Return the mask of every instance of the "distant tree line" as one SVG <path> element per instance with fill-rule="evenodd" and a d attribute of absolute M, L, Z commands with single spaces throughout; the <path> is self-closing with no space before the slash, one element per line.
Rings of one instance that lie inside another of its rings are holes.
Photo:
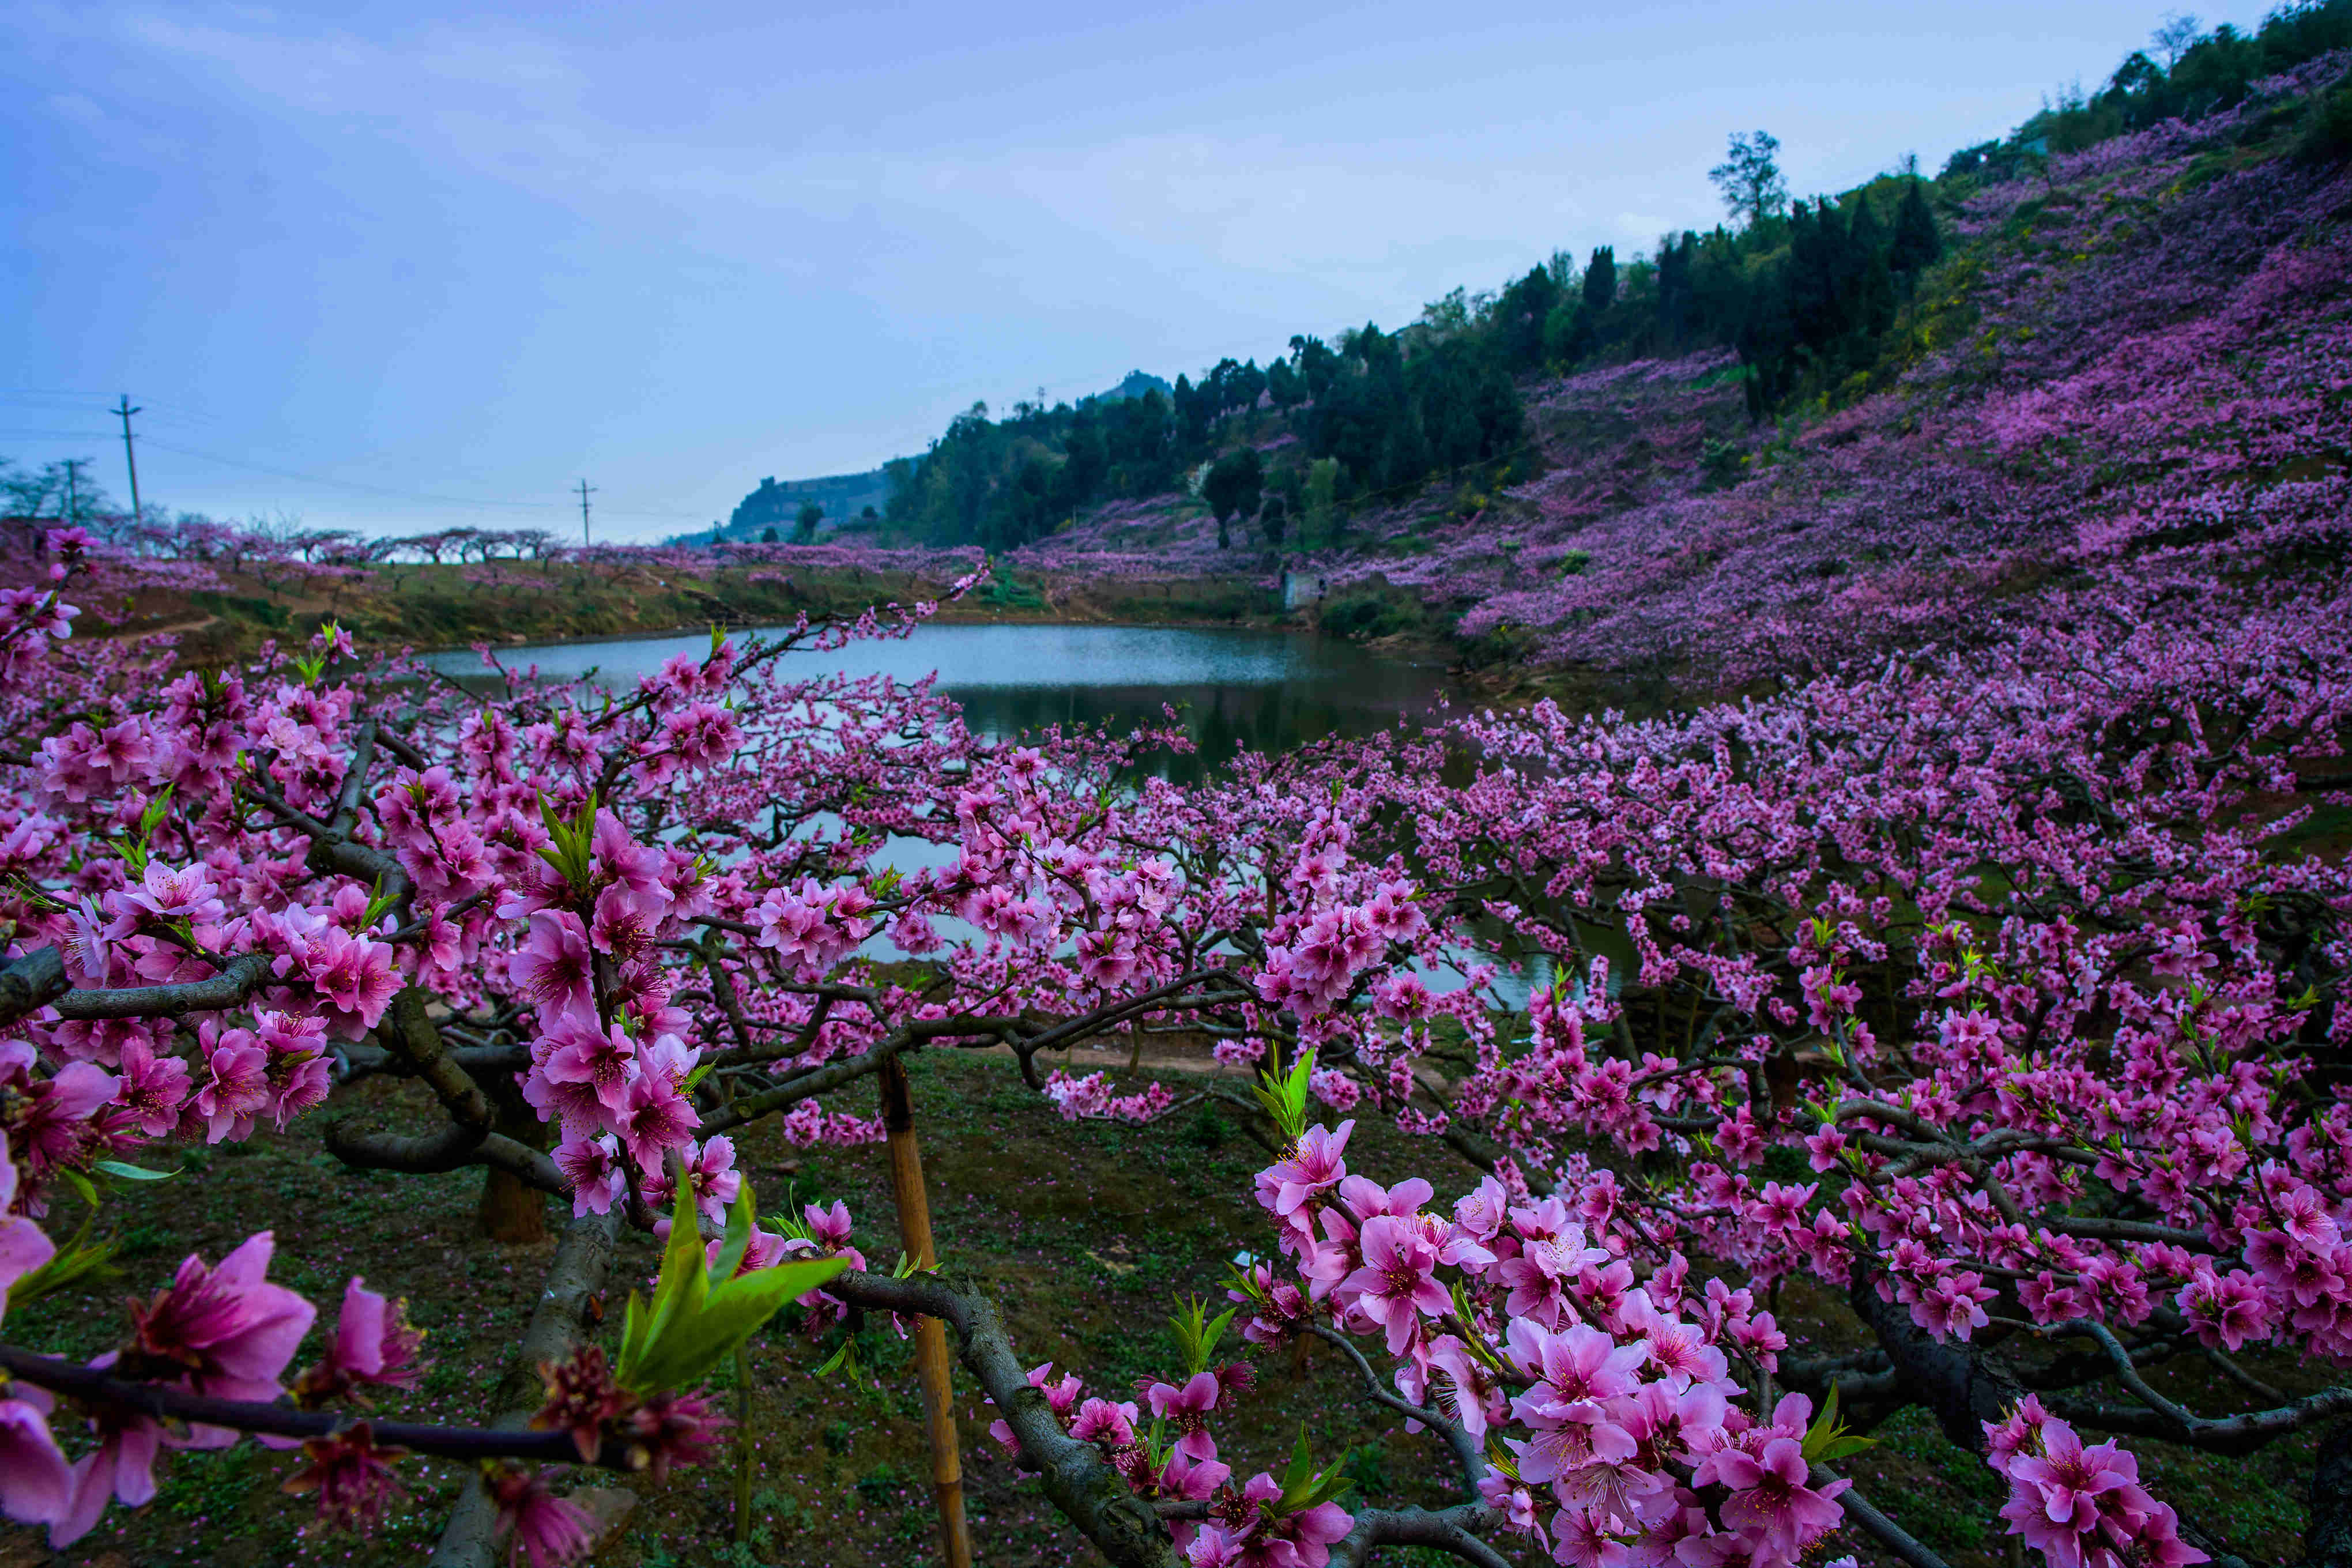
<path fill-rule="evenodd" d="M 2103 89 L 2092 94 L 2069 87 L 2008 137 L 1959 150 L 1945 164 L 1944 178 L 1966 175 L 2000 181 L 2032 172 L 2048 154 L 2076 153 L 2115 136 L 2137 132 L 2172 119 L 2192 121 L 2241 105 L 2256 83 L 2336 50 L 2352 48 L 2352 0 L 2311 0 L 2275 8 L 2252 33 L 2224 24 L 2202 32 L 2194 16 L 2174 16 L 2154 32 L 2151 50 L 2136 50 L 2124 60 Z"/>

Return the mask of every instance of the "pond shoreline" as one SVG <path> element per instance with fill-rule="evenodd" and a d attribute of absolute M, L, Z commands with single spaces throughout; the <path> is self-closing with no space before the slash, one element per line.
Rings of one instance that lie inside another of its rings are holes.
<path fill-rule="evenodd" d="M 1362 650 L 1385 661 L 1416 668 L 1438 669 L 1467 687 L 1473 682 L 1455 648 L 1441 638 L 1391 637 L 1361 641 L 1325 632 L 1302 615 L 1241 621 L 1205 618 L 1154 619 L 1039 616 L 933 616 L 918 626 L 1096 628 L 1109 630 L 1150 630 L 1243 632 L 1312 640 Z M 643 629 L 556 637 L 509 632 L 501 642 L 479 638 L 459 642 L 407 645 L 417 658 L 470 651 L 485 644 L 494 651 L 514 647 L 568 647 L 708 636 L 713 622 L 685 622 L 667 630 Z M 728 636 L 757 635 L 784 629 L 784 622 L 725 626 Z"/>
<path fill-rule="evenodd" d="M 881 679 L 907 684 L 932 679 L 938 695 L 955 702 L 974 731 L 1003 737 L 1066 726 L 1158 729 L 1171 707 L 1204 766 L 1246 751 L 1283 752 L 1334 735 L 1361 735 L 1433 718 L 1469 694 L 1451 668 L 1395 647 L 1377 648 L 1300 627 L 966 620 L 920 623 L 906 637 L 868 638 L 787 657 L 785 679 Z M 594 673 L 598 686 L 624 691 L 680 653 L 695 658 L 708 644 L 706 628 L 688 625 L 670 633 L 491 644 L 490 655 L 516 677 L 534 666 L 541 679 L 563 683 Z M 459 682 L 499 679 L 463 647 L 418 654 L 418 658 Z"/>

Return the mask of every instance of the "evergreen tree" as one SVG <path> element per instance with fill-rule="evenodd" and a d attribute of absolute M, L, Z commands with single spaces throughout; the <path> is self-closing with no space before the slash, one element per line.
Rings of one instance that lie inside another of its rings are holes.
<path fill-rule="evenodd" d="M 1320 402 L 1338 374 L 1340 365 L 1339 356 L 1317 336 L 1294 336 L 1290 341 L 1298 374 L 1303 380 L 1307 398 Z"/>
<path fill-rule="evenodd" d="M 1925 182 L 1915 178 L 1907 182 L 1902 202 L 1898 207 L 1887 259 L 1890 270 L 1903 282 L 1906 293 L 1916 281 L 1917 274 L 1938 258 L 1942 251 L 1942 239 L 1925 194 Z"/>
<path fill-rule="evenodd" d="M 1471 397 L 1471 407 L 1479 430 L 1479 458 L 1483 460 L 1497 459 L 1517 449 L 1525 439 L 1526 423 L 1524 408 L 1512 378 L 1498 365 L 1489 364 L 1478 377 Z"/>
<path fill-rule="evenodd" d="M 1288 361 L 1277 359 L 1266 370 L 1267 388 L 1277 409 L 1286 411 L 1304 401 L 1307 395 L 1304 382 L 1294 370 Z"/>
<path fill-rule="evenodd" d="M 1055 480 L 1056 509 L 1066 516 L 1094 499 L 1108 476 L 1110 465 L 1108 452 L 1098 417 L 1091 408 L 1080 412 L 1073 420 L 1064 444 L 1065 460 Z"/>
<path fill-rule="evenodd" d="M 1594 248 L 1582 282 L 1582 299 L 1596 319 L 1606 311 L 1614 303 L 1617 290 L 1617 271 L 1612 245 Z"/>
<path fill-rule="evenodd" d="M 1696 245 L 1696 236 L 1685 230 L 1679 237 L 1669 236 L 1661 242 L 1657 261 L 1655 333 L 1660 346 L 1670 351 L 1683 346 L 1688 331 L 1692 300 L 1692 263 Z"/>
<path fill-rule="evenodd" d="M 1287 522 L 1288 508 L 1285 496 L 1278 491 L 1265 498 L 1260 516 L 1260 526 L 1268 545 L 1278 548 L 1282 542 Z"/>
<path fill-rule="evenodd" d="M 1263 481 L 1262 458 L 1255 447 L 1244 447 L 1217 459 L 1204 479 L 1202 492 L 1218 523 L 1220 549 L 1227 547 L 1226 522 L 1236 515 L 1246 517 L 1255 514 L 1260 503 Z"/>
<path fill-rule="evenodd" d="M 1896 304 L 1884 230 L 1865 191 L 1853 197 L 1854 213 L 1847 236 L 1843 269 L 1845 284 L 1851 291 L 1847 327 L 1850 334 L 1858 334 L 1863 340 L 1849 355 L 1849 368 L 1860 368 L 1871 355 L 1875 339 L 1892 324 Z"/>
<path fill-rule="evenodd" d="M 1591 338 L 1589 313 L 1580 297 L 1572 300 L 1565 300 L 1556 306 L 1547 320 L 1544 331 L 1545 357 L 1551 363 L 1565 367 L 1571 366 L 1580 358 L 1583 347 Z"/>
<path fill-rule="evenodd" d="M 1309 467 L 1305 482 L 1304 531 L 1303 546 L 1309 549 L 1321 548 L 1334 542 L 1338 532 L 1337 499 L 1341 466 L 1337 459 L 1327 458 L 1315 460 Z"/>
<path fill-rule="evenodd" d="M 1194 387 L 1187 376 L 1180 374 L 1173 389 L 1173 401 L 1179 446 L 1181 452 L 1193 452 L 1206 444 L 1209 422 L 1213 412 L 1208 406 L 1209 398 Z"/>
<path fill-rule="evenodd" d="M 1496 308 L 1495 321 L 1505 359 L 1515 369 L 1529 369 L 1540 363 L 1545 356 L 1545 331 L 1549 315 L 1559 301 L 1561 289 L 1549 269 L 1538 266 L 1504 289 Z"/>
<path fill-rule="evenodd" d="M 1409 408 L 1387 424 L 1382 435 L 1376 483 L 1384 489 L 1401 491 L 1415 484 L 1430 472 L 1432 466 L 1430 447 L 1419 420 Z"/>
<path fill-rule="evenodd" d="M 813 542 L 817 526 L 824 515 L 824 508 L 814 500 L 803 501 L 798 510 L 793 534 L 793 542 L 803 544 Z"/>

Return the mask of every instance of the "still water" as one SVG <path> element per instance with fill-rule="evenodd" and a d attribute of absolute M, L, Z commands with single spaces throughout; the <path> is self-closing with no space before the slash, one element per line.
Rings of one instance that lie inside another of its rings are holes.
<path fill-rule="evenodd" d="M 786 673 L 833 671 L 913 681 L 937 670 L 940 690 L 959 704 L 972 730 L 1003 739 L 1055 723 L 1129 725 L 1160 721 L 1162 705 L 1173 706 L 1199 750 L 1198 759 L 1168 769 L 1181 777 L 1246 750 L 1276 752 L 1333 734 L 1358 735 L 1430 712 L 1447 686 L 1443 668 L 1378 655 L 1347 641 L 1299 634 L 1228 628 L 925 625 L 903 640 L 867 640 L 835 651 L 787 655 Z M 543 676 L 569 679 L 594 673 L 598 682 L 625 689 L 676 653 L 706 651 L 707 636 L 696 636 L 513 647 L 499 654 L 511 670 L 536 664 Z M 482 672 L 473 654 L 435 655 L 436 666 L 457 677 Z"/>

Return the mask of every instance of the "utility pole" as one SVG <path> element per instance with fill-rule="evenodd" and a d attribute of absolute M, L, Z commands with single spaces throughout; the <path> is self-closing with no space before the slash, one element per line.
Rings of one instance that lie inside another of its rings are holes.
<path fill-rule="evenodd" d="M 583 523 L 583 550 L 590 547 L 590 496 L 596 487 L 591 487 L 583 478 L 577 487 L 580 501 Z"/>
<path fill-rule="evenodd" d="M 123 437 L 132 507 L 132 521 L 134 525 L 140 521 L 141 506 L 131 421 L 131 416 L 142 410 L 129 404 L 127 394 L 121 395 L 117 408 L 110 411 L 121 418 L 123 429 Z"/>
<path fill-rule="evenodd" d="M 87 459 L 69 458 L 62 460 L 61 466 L 65 468 L 67 477 L 67 497 L 64 521 L 68 527 L 75 526 L 78 521 L 79 503 L 78 500 L 79 470 L 87 464 Z"/>

